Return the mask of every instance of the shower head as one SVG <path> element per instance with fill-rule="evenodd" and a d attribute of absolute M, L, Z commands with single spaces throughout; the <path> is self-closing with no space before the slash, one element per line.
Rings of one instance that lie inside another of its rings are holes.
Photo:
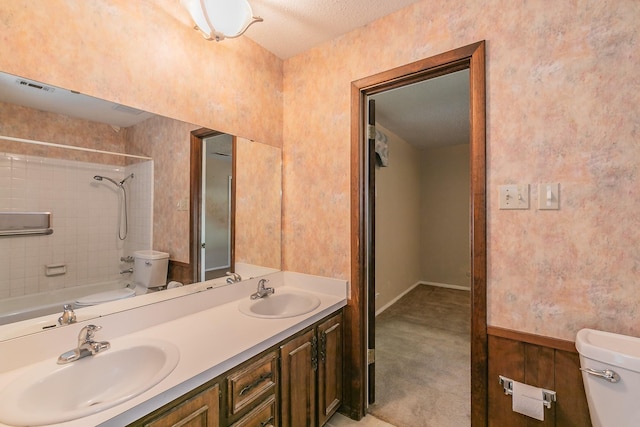
<path fill-rule="evenodd" d="M 129 179 L 134 177 L 134 176 L 133 172 L 131 174 L 125 177 L 122 181 L 118 182 L 111 178 L 104 176 L 97 175 L 93 177 L 95 180 L 100 181 L 105 180 L 105 179 L 111 182 L 118 187 L 122 187 L 125 182 Z"/>
<path fill-rule="evenodd" d="M 134 177 L 134 173 L 131 173 L 122 180 L 118 182 L 111 178 L 104 176 L 96 175 L 92 178 L 97 181 L 101 181 L 106 180 L 114 184 L 118 188 L 122 191 L 122 201 L 123 199 L 122 207 L 120 211 L 120 215 L 118 229 L 118 238 L 121 240 L 125 240 L 127 236 L 128 232 L 128 226 L 127 203 L 127 190 L 124 185 L 125 181 L 130 178 Z M 124 223 L 124 232 L 122 232 L 122 225 L 121 221 L 125 222 Z"/>

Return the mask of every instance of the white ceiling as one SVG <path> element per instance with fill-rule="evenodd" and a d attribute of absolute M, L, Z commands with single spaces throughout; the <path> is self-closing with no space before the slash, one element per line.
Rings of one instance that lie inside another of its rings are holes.
<path fill-rule="evenodd" d="M 255 15 L 262 17 L 265 21 L 252 25 L 244 34 L 282 59 L 289 58 L 365 25 L 419 1 L 415 0 L 249 0 Z M 378 122 L 411 144 L 420 148 L 468 143 L 469 139 L 469 95 L 468 70 L 451 75 L 443 76 L 413 85 L 409 88 L 402 88 L 375 95 Z"/>
<path fill-rule="evenodd" d="M 469 114 L 469 73 L 467 69 L 410 85 L 380 93 L 370 97 L 376 101 L 376 119 L 379 124 L 391 131 L 410 144 L 421 149 L 440 146 L 464 144 L 469 142 L 470 135 Z"/>
<path fill-rule="evenodd" d="M 244 35 L 253 40 L 282 59 L 286 59 L 372 22 L 384 16 L 388 15 L 420 0 L 249 0 L 255 16 L 260 16 L 265 21 L 252 25 Z"/>
<path fill-rule="evenodd" d="M 261 16 L 265 21 L 252 25 L 245 35 L 283 59 L 296 55 L 412 4 L 420 0 L 250 0 L 255 15 Z M 468 72 L 460 72 L 453 75 L 439 77 L 405 88 L 396 89 L 375 95 L 378 122 L 408 142 L 416 146 L 456 144 L 468 142 L 468 123 L 469 99 Z M 0 101 L 14 103 L 34 108 L 105 123 L 120 127 L 128 127 L 151 116 L 146 113 L 58 88 L 51 91 L 41 90 L 28 85 L 16 83 L 17 77 L 0 74 Z M 220 43 L 234 43 L 233 38 Z"/>

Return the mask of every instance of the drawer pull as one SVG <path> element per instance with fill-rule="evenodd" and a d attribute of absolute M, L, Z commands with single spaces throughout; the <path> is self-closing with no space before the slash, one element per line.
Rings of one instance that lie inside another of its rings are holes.
<path fill-rule="evenodd" d="M 246 386 L 240 390 L 239 395 L 240 396 L 241 396 L 260 384 L 266 380 L 271 379 L 273 374 L 272 375 L 272 371 L 267 373 L 263 374 L 259 377 L 252 383 Z"/>
<path fill-rule="evenodd" d="M 271 416 L 265 421 L 260 423 L 260 427 L 273 427 L 272 422 L 275 419 L 273 418 L 275 417 Z"/>

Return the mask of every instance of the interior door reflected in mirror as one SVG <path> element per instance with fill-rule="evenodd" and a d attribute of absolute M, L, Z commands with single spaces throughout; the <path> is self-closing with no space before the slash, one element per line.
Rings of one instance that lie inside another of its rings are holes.
<path fill-rule="evenodd" d="M 221 134 L 204 138 L 202 146 L 202 173 L 201 180 L 202 184 L 201 199 L 201 245 L 200 282 L 225 276 L 227 272 L 232 271 L 233 264 L 232 259 L 233 201 L 233 172 L 234 166 L 233 148 L 234 138 L 227 134 Z"/>
<path fill-rule="evenodd" d="M 280 148 L 238 137 L 227 135 L 210 129 L 202 128 L 191 132 L 191 169 L 190 274 L 191 279 L 196 282 L 224 276 L 228 272 L 237 273 L 244 279 L 267 274 L 281 269 L 281 206 L 282 160 Z M 219 181 L 214 197 L 205 192 L 205 178 L 207 174 L 217 175 Z M 207 229 L 209 222 L 218 222 L 214 240 Z M 230 203 L 218 203 L 215 207 L 206 205 L 215 199 L 223 201 L 230 197 Z M 224 243 L 229 236 L 228 254 L 228 269 L 223 261 L 227 255 Z M 224 212 L 230 212 L 230 221 L 225 221 Z M 228 163 L 231 163 L 231 178 L 229 183 Z M 209 261 L 207 250 L 213 248 Z M 215 170 L 207 172 L 210 168 Z"/>

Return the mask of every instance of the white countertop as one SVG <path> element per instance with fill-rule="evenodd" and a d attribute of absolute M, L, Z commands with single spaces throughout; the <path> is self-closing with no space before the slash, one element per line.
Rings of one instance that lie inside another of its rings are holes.
<path fill-rule="evenodd" d="M 116 349 L 122 341 L 128 341 L 137 337 L 164 340 L 174 344 L 180 349 L 180 359 L 175 369 L 157 385 L 124 403 L 90 416 L 53 425 L 63 427 L 84 427 L 88 425 L 113 426 L 120 427 L 134 421 L 247 360 L 346 305 L 347 281 L 287 272 L 268 274 L 268 285 L 277 289 L 286 287 L 314 293 L 320 300 L 320 306 L 306 315 L 280 319 L 263 319 L 244 315 L 238 309 L 238 304 L 256 290 L 258 279 L 253 279 L 200 292 L 48 331 L 0 342 L 0 399 L 10 381 L 27 372 L 31 364 L 50 359 L 55 368 L 58 355 L 75 347 L 79 330 L 90 322 L 103 327 L 96 335 L 96 340 L 109 340 L 112 349 Z"/>

